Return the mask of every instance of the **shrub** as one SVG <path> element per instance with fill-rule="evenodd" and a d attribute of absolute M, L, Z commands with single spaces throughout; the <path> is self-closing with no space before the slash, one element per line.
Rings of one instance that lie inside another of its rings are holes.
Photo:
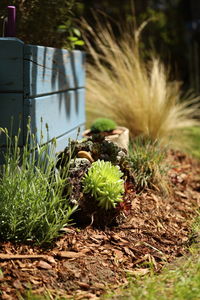
<path fill-rule="evenodd" d="M 159 140 L 165 143 L 175 143 L 180 139 L 181 135 L 179 129 L 200 123 L 194 117 L 200 115 L 200 107 L 198 103 L 199 100 L 187 95 L 183 101 L 179 82 L 169 80 L 168 72 L 158 58 L 153 56 L 149 62 L 145 62 L 141 55 L 139 48 L 139 38 L 142 27 L 135 31 L 131 27 L 131 30 L 124 31 L 122 40 L 116 40 L 109 23 L 106 29 L 102 29 L 100 25 L 94 30 L 86 24 L 84 28 L 88 32 L 89 38 L 85 37 L 86 43 L 92 58 L 92 63 L 88 63 L 87 86 L 87 110 L 90 118 L 101 117 L 107 116 L 123 126 L 129 128 L 131 137 L 142 135 L 149 137 L 153 140 Z M 90 44 L 90 39 L 96 42 Z"/>
<path fill-rule="evenodd" d="M 157 142 L 153 142 L 149 139 L 140 137 L 133 141 L 130 145 L 129 154 L 129 159 L 131 167 L 132 168 L 135 182 L 137 191 L 139 192 L 146 188 L 151 188 L 156 187 L 163 191 L 167 192 L 167 186 L 165 177 L 167 169 L 167 165 L 163 162 L 166 156 L 166 152 Z"/>
<path fill-rule="evenodd" d="M 48 145 L 42 146 L 37 145 L 34 135 L 30 133 L 30 128 L 28 131 L 26 144 L 23 148 L 23 153 L 21 154 L 18 145 L 19 136 L 15 138 L 14 143 L 8 135 L 7 130 L 1 130 L 7 135 L 7 151 L 5 155 L 5 163 L 2 168 L 0 179 L 0 240 L 23 241 L 31 241 L 42 244 L 49 243 L 53 238 L 57 237 L 60 229 L 65 225 L 69 224 L 71 215 L 77 207 L 70 207 L 67 198 L 70 192 L 67 178 L 68 168 L 67 164 L 62 177 L 59 172 L 55 170 L 56 160 L 53 154 L 55 145 L 52 141 L 51 149 Z M 66 197 L 63 197 L 63 189 L 67 190 Z M 30 149 L 28 141 L 32 140 L 32 146 Z"/>
<path fill-rule="evenodd" d="M 97 202 L 98 206 L 106 210 L 108 210 L 116 207 L 117 204 L 122 201 L 122 195 L 124 191 L 123 180 L 119 178 L 124 174 L 120 170 L 118 166 L 111 165 L 111 162 L 107 162 L 99 160 L 93 163 L 91 167 L 89 168 L 88 173 L 84 176 L 83 183 L 83 190 L 85 194 L 91 194 Z"/>
<path fill-rule="evenodd" d="M 106 118 L 97 118 L 92 124 L 90 130 L 91 128 L 91 132 L 96 133 L 107 131 L 110 131 L 116 129 L 117 125 L 116 124 L 113 120 Z"/>

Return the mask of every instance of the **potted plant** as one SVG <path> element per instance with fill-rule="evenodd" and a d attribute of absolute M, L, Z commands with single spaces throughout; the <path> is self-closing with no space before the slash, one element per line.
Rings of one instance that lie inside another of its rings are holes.
<path fill-rule="evenodd" d="M 120 147 L 125 149 L 128 150 L 129 140 L 129 129 L 125 127 L 119 126 L 112 120 L 107 118 L 97 118 L 92 124 L 90 128 L 90 129 L 84 131 L 83 136 L 85 137 L 89 137 L 95 134 L 99 134 L 105 137 L 106 140 L 109 140 L 115 143 Z"/>

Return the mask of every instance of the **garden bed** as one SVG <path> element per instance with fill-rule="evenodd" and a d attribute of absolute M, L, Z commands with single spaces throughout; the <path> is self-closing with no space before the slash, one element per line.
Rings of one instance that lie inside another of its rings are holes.
<path fill-rule="evenodd" d="M 0 243 L 0 268 L 3 272 L 0 276 L 0 287 L 2 299 L 18 299 L 19 293 L 23 294 L 28 289 L 37 294 L 44 294 L 47 289 L 53 295 L 59 295 L 68 298 L 75 297 L 75 299 L 94 299 L 102 294 L 109 288 L 113 290 L 121 284 L 127 285 L 127 275 L 142 275 L 148 273 L 151 268 L 158 272 L 168 262 L 187 253 L 187 248 L 191 241 L 190 225 L 195 216 L 200 205 L 200 174 L 198 162 L 179 152 L 170 151 L 168 155 L 168 159 L 173 167 L 169 170 L 168 175 L 170 182 L 170 191 L 169 196 L 163 197 L 158 190 L 148 189 L 139 194 L 135 194 L 134 187 L 130 184 L 126 184 L 126 196 L 131 202 L 131 209 L 121 225 L 103 230 L 95 229 L 91 226 L 82 229 L 74 227 L 66 228 L 64 236 L 55 242 L 54 246 L 50 250 L 21 244 Z"/>

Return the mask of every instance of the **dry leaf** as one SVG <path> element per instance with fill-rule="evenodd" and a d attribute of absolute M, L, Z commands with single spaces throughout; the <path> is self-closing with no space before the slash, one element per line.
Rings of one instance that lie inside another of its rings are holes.
<path fill-rule="evenodd" d="M 84 282 L 76 281 L 75 281 L 79 286 L 85 289 L 89 289 L 90 287 L 90 285 Z"/>
<path fill-rule="evenodd" d="M 13 286 L 17 289 L 22 289 L 23 288 L 21 282 L 20 283 L 19 279 L 18 279 L 13 282 Z"/>
<path fill-rule="evenodd" d="M 53 264 L 57 264 L 56 263 L 55 259 L 51 256 L 47 256 L 46 259 L 49 263 Z"/>
<path fill-rule="evenodd" d="M 52 269 L 52 266 L 46 262 L 41 260 L 40 262 L 39 260 L 39 263 L 37 265 L 38 268 L 47 269 Z"/>
<path fill-rule="evenodd" d="M 140 269 L 131 270 L 127 270 L 125 271 L 131 275 L 136 276 L 143 276 L 149 273 L 151 271 L 149 269 L 145 268 L 138 268 Z"/>
<path fill-rule="evenodd" d="M 175 194 L 182 197 L 183 198 L 187 199 L 187 198 L 186 194 L 180 191 L 175 191 Z"/>
<path fill-rule="evenodd" d="M 115 249 L 113 249 L 114 255 L 119 259 L 123 257 L 123 252 L 119 250 Z"/>
<path fill-rule="evenodd" d="M 77 258 L 81 257 L 85 255 L 83 252 L 79 252 L 65 251 L 60 251 L 62 252 L 58 252 L 57 255 L 58 257 L 63 258 Z"/>

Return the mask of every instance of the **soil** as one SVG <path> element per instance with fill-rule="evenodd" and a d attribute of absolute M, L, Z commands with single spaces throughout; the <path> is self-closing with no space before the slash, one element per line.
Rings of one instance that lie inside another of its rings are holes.
<path fill-rule="evenodd" d="M 123 221 L 117 226 L 103 229 L 95 229 L 90 225 L 82 229 L 75 227 L 65 228 L 63 237 L 56 241 L 52 249 L 46 249 L 25 245 L 16 245 L 9 243 L 0 243 L 0 267 L 2 274 L 0 272 L 0 281 L 1 299 L 17 299 L 19 294 L 23 295 L 26 290 L 31 288 L 33 293 L 42 294 L 48 289 L 52 296 L 57 295 L 75 299 L 97 299 L 109 288 L 114 289 L 127 284 L 128 275 L 143 275 L 149 273 L 149 265 L 159 272 L 165 264 L 187 253 L 188 246 L 191 242 L 192 238 L 190 227 L 192 221 L 197 214 L 197 210 L 200 206 L 200 163 L 181 153 L 170 151 L 168 158 L 173 167 L 168 172 L 170 191 L 168 196 L 164 196 L 157 190 L 146 190 L 139 194 L 135 193 L 134 186 L 130 184 L 126 184 L 126 196 L 129 200 L 131 207 L 124 216 Z"/>

